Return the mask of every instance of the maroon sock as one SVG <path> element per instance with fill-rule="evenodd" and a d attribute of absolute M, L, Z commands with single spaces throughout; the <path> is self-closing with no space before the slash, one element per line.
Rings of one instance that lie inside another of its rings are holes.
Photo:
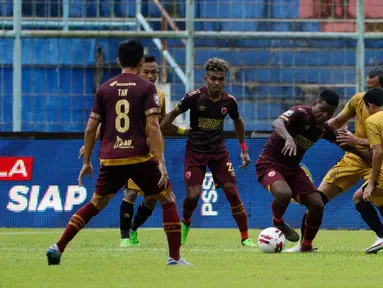
<path fill-rule="evenodd" d="M 305 230 L 303 238 L 302 245 L 309 247 L 311 247 L 313 239 L 314 239 L 320 227 L 322 220 L 323 216 L 323 212 L 321 213 L 309 210 L 307 214 L 305 226 Z"/>
<path fill-rule="evenodd" d="M 271 204 L 273 215 L 273 224 L 275 225 L 279 225 L 284 223 L 283 218 L 288 206 L 288 204 L 286 205 L 285 203 L 278 201 L 274 199 L 272 202 L 272 206 Z"/>
<path fill-rule="evenodd" d="M 235 220 L 239 229 L 241 235 L 241 239 L 244 240 L 248 238 L 248 220 L 245 208 L 241 200 L 237 189 L 234 185 L 230 187 L 224 188 L 223 190 L 230 204 L 233 217 Z"/>
<path fill-rule="evenodd" d="M 184 199 L 183 204 L 183 217 L 182 221 L 188 226 L 190 226 L 191 222 L 191 218 L 194 212 L 198 205 L 198 199 L 193 198 L 188 196 L 187 195 Z"/>
<path fill-rule="evenodd" d="M 163 219 L 163 224 L 164 230 L 167 236 L 169 251 L 169 256 L 175 260 L 179 260 L 180 258 L 181 234 L 181 230 L 180 219 L 175 202 L 170 202 L 172 203 L 167 203 L 162 205 Z"/>
<path fill-rule="evenodd" d="M 93 217 L 97 215 L 100 211 L 90 202 L 84 206 L 77 211 L 71 218 L 64 232 L 61 237 L 57 243 L 58 248 L 63 253 L 67 245 L 75 236 L 89 221 Z"/>

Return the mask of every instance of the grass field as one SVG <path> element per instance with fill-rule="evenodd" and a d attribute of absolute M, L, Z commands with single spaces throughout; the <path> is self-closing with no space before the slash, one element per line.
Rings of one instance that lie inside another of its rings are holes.
<path fill-rule="evenodd" d="M 191 230 L 187 245 L 182 250 L 182 256 L 194 265 L 189 267 L 169 267 L 165 265 L 167 258 L 167 247 L 165 235 L 162 230 L 141 230 L 139 235 L 141 242 L 141 248 L 123 249 L 119 247 L 119 233 L 117 229 L 84 229 L 68 247 L 63 256 L 61 266 L 48 266 L 45 255 L 46 249 L 58 239 L 63 229 L 0 229 L 0 287 L 82 287 L 242 287 L 377 287 L 381 287 L 383 282 L 383 252 L 373 255 L 365 255 L 362 251 L 374 242 L 374 234 L 370 231 L 321 231 L 315 243 L 320 252 L 308 254 L 262 254 L 258 248 L 244 248 L 239 245 L 238 232 L 233 229 L 197 229 Z M 259 231 L 252 230 L 251 234 L 256 241 Z"/>

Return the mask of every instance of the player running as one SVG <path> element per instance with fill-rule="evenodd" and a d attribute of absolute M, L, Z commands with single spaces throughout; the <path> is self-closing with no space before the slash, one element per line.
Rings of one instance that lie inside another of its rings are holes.
<path fill-rule="evenodd" d="M 100 123 L 102 123 L 101 129 L 100 162 L 101 166 L 96 185 L 94 194 L 90 202 L 77 211 L 71 218 L 67 227 L 58 242 L 50 247 L 47 252 L 48 265 L 60 265 L 61 256 L 67 245 L 86 224 L 104 208 L 106 207 L 109 201 L 126 183 L 128 179 L 132 179 L 145 192 L 145 198 L 153 198 L 158 200 L 162 203 L 163 219 L 163 226 L 167 237 L 169 248 L 169 258 L 166 265 L 191 265 L 180 257 L 181 228 L 179 223 L 180 219 L 178 213 L 174 196 L 171 190 L 163 154 L 162 137 L 158 121 L 158 116 L 161 112 L 157 91 L 155 85 L 143 79 L 137 75 L 140 68 L 143 63 L 143 53 L 144 49 L 141 43 L 134 40 L 121 42 L 118 52 L 119 57 L 117 61 L 122 66 L 122 73 L 104 83 L 97 92 L 84 137 L 85 146 L 83 167 L 79 175 L 79 183 L 81 187 L 83 178 L 86 174 L 91 177 L 93 169 L 90 161 L 95 142 L 96 131 Z M 147 142 L 147 134 L 152 148 L 156 155 L 156 162 L 153 157 Z"/>
<path fill-rule="evenodd" d="M 322 221 L 324 206 L 322 198 L 314 185 L 308 176 L 299 165 L 306 151 L 321 138 L 323 138 L 331 142 L 335 142 L 336 138 L 335 134 L 331 128 L 326 122 L 331 118 L 338 106 L 339 100 L 339 96 L 334 92 L 330 90 L 324 90 L 314 102 L 312 107 L 306 106 L 296 106 L 287 111 L 280 116 L 273 123 L 273 131 L 260 156 L 256 163 L 256 173 L 259 181 L 265 189 L 269 190 L 274 197 L 272 204 L 273 220 L 273 225 L 284 233 L 287 240 L 295 242 L 299 241 L 299 235 L 283 220 L 283 216 L 292 198 L 298 202 L 306 206 L 308 210 L 302 244 L 300 248 L 301 252 L 312 252 L 312 242 L 318 231 Z M 344 149 L 357 150 L 350 147 L 344 147 Z M 356 150 L 355 153 L 363 153 Z"/>
<path fill-rule="evenodd" d="M 370 168 L 367 163 L 371 161 L 364 161 L 358 156 L 352 153 L 346 152 L 344 156 L 326 174 L 318 188 L 320 194 L 325 205 L 334 198 L 349 190 L 353 186 L 361 179 L 367 181 L 370 174 Z M 333 129 L 338 131 L 338 135 L 337 140 L 339 144 L 350 144 L 363 151 L 369 151 L 369 146 L 365 128 L 365 121 L 370 116 L 366 106 L 363 100 L 364 92 L 355 94 L 348 102 L 342 111 L 335 117 L 329 120 L 328 123 Z M 371 89 L 377 87 L 382 87 L 383 83 L 383 67 L 379 66 L 371 70 L 366 78 L 366 88 Z M 355 135 L 346 129 L 338 130 L 354 117 L 356 118 L 356 122 Z M 295 246 L 285 251 L 287 252 L 300 252 L 300 243 Z M 301 232 L 304 236 L 305 227 L 306 213 L 302 219 Z M 371 247 L 376 246 L 374 243 Z"/>
<path fill-rule="evenodd" d="M 242 246 L 254 246 L 253 240 L 249 238 L 247 213 L 236 188 L 236 180 L 234 168 L 231 162 L 222 133 L 224 120 L 228 114 L 233 121 L 235 130 L 240 143 L 242 164 L 239 168 L 244 169 L 251 163 L 245 141 L 244 123 L 239 114 L 237 103 L 234 97 L 223 91 L 228 69 L 228 65 L 223 59 L 211 58 L 205 64 L 205 78 L 206 86 L 188 93 L 183 98 L 173 110 L 162 119 L 161 126 L 164 130 L 174 121 L 176 117 L 190 109 L 190 131 L 186 146 L 184 169 L 184 177 L 187 193 L 183 203 L 182 236 L 182 245 L 185 244 L 191 225 L 191 218 L 201 196 L 201 186 L 208 166 L 212 172 L 214 181 L 218 187 L 221 187 L 230 204 L 232 214 L 240 230 Z"/>
<path fill-rule="evenodd" d="M 137 246 L 140 244 L 137 231 L 139 227 L 143 225 L 151 216 L 157 201 L 155 198 L 144 198 L 137 210 L 137 212 L 133 220 L 134 210 L 134 206 L 137 196 L 138 195 L 143 196 L 144 194 L 141 188 L 131 179 L 129 179 L 127 184 L 124 189 L 124 196 L 120 206 L 120 233 L 121 237 L 120 242 L 120 246 L 123 247 Z M 158 66 L 155 57 L 150 55 L 144 55 L 144 62 L 139 71 L 139 76 L 155 84 L 159 73 Z M 157 87 L 157 94 L 159 97 L 159 101 L 161 112 L 161 117 L 165 116 L 166 112 L 166 99 L 163 91 Z M 189 130 L 173 125 L 171 128 L 173 134 L 177 133 L 181 135 L 187 135 Z M 96 140 L 100 139 L 100 129 L 101 125 L 99 125 L 96 136 Z M 81 158 L 84 150 L 84 146 L 82 146 L 79 153 Z"/>
<path fill-rule="evenodd" d="M 370 90 L 364 95 L 363 100 L 371 116 L 365 121 L 365 126 L 369 144 L 373 152 L 372 163 L 372 168 L 367 180 L 363 186 L 354 194 L 353 199 L 357 210 L 363 219 L 376 234 L 377 238 L 374 244 L 365 250 L 366 253 L 376 253 L 383 248 L 383 225 L 379 218 L 374 206 L 378 208 L 383 217 L 383 175 L 382 171 L 383 153 L 383 90 L 380 88 L 375 88 Z"/>

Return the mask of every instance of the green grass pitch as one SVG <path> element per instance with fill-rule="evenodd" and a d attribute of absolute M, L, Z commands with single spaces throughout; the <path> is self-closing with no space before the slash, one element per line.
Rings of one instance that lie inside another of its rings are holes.
<path fill-rule="evenodd" d="M 0 229 L 0 288 L 35 287 L 79 287 L 83 288 L 94 287 L 168 287 L 218 287 L 322 287 L 381 287 L 383 282 L 383 251 L 375 255 L 365 255 L 362 251 L 374 242 L 374 234 L 370 231 L 331 231 L 321 230 L 314 244 L 319 248 L 318 253 L 302 254 L 262 254 L 258 248 L 244 248 L 240 246 L 238 230 L 230 229 L 191 229 L 186 247 L 182 247 L 182 256 L 194 265 L 189 267 L 169 267 L 165 265 L 167 258 L 167 249 L 166 236 L 162 230 L 143 229 L 139 231 L 140 248 L 127 248 L 123 249 L 119 247 L 119 231 L 115 229 L 83 229 L 69 246 L 63 256 L 61 266 L 48 266 L 45 255 L 46 249 L 58 239 L 64 229 Z M 260 231 L 251 230 L 250 234 L 255 241 Z M 291 247 L 293 243 L 287 243 L 287 247 Z"/>

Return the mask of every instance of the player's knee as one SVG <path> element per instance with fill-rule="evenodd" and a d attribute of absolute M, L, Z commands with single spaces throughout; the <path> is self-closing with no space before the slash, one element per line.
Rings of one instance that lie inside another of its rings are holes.
<path fill-rule="evenodd" d="M 153 197 L 149 198 L 145 197 L 143 201 L 143 204 L 147 207 L 152 210 L 154 210 L 155 206 L 157 202 L 157 199 L 151 198 Z"/>
<path fill-rule="evenodd" d="M 318 191 L 322 199 L 324 205 L 326 205 L 329 201 L 328 197 L 322 192 L 320 191 Z"/>
<path fill-rule="evenodd" d="M 97 209 L 97 210 L 102 211 L 108 204 L 111 198 L 108 196 L 97 196 L 96 198 L 94 195 L 90 201 Z"/>
<path fill-rule="evenodd" d="M 137 196 L 137 191 L 130 189 L 126 188 L 124 191 L 124 200 L 131 203 L 135 203 Z"/>
<path fill-rule="evenodd" d="M 199 200 L 202 191 L 201 190 L 201 186 L 199 185 L 197 186 L 191 186 L 187 187 L 187 193 L 189 198 L 193 198 L 194 199 Z"/>
<path fill-rule="evenodd" d="M 277 201 L 285 202 L 287 203 L 291 201 L 292 195 L 292 191 L 287 189 L 275 189 L 272 194 L 274 194 L 273 195 Z"/>
<path fill-rule="evenodd" d="M 361 201 L 363 200 L 363 191 L 362 189 L 358 189 L 354 194 L 353 196 L 353 200 L 354 204 L 356 204 Z"/>

